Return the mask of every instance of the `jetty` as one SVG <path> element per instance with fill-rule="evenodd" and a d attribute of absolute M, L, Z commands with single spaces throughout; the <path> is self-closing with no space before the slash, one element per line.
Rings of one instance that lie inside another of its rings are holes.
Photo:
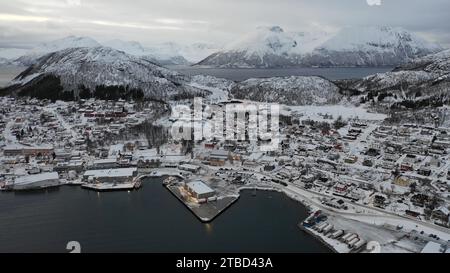
<path fill-rule="evenodd" d="M 210 222 L 222 213 L 235 202 L 238 200 L 239 196 L 228 196 L 216 198 L 210 200 L 203 203 L 198 203 L 190 201 L 185 197 L 180 189 L 180 186 L 176 184 L 168 184 L 164 185 L 170 192 L 192 212 L 200 221 L 205 223 Z"/>

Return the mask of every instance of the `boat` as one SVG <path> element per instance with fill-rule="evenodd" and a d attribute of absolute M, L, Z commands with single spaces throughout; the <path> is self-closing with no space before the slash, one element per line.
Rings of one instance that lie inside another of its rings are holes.
<path fill-rule="evenodd" d="M 142 185 L 142 183 L 140 179 L 139 179 L 135 182 L 134 187 L 136 189 L 137 189 L 141 187 Z"/>
<path fill-rule="evenodd" d="M 167 177 L 167 178 L 163 180 L 163 185 L 166 186 L 170 185 L 171 184 L 176 181 L 176 178 L 172 176 L 171 176 Z"/>
<path fill-rule="evenodd" d="M 82 185 L 82 188 L 91 189 L 91 190 L 100 191 L 113 191 L 130 190 L 135 189 L 135 183 L 87 183 Z"/>

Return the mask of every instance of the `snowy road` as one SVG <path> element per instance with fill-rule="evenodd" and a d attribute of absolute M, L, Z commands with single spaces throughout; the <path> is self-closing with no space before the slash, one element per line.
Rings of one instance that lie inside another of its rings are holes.
<path fill-rule="evenodd" d="M 62 127 L 70 132 L 72 136 L 72 141 L 74 141 L 78 136 L 78 135 L 72 127 L 72 126 L 67 123 L 64 119 L 58 112 L 55 108 L 51 107 L 46 107 L 45 110 L 50 112 L 55 115 Z"/>
<path fill-rule="evenodd" d="M 325 211 L 348 218 L 370 224 L 382 224 L 386 223 L 405 226 L 405 228 L 409 227 L 411 230 L 415 229 L 420 231 L 423 230 L 427 233 L 436 235 L 445 240 L 450 240 L 450 229 L 410 218 L 393 213 L 377 208 L 367 206 L 355 203 L 349 203 L 349 206 L 354 207 L 366 212 L 372 212 L 370 213 L 355 213 L 336 210 L 322 204 L 318 199 L 322 197 L 330 198 L 330 196 L 323 194 L 304 190 L 297 187 L 292 184 L 285 188 L 285 190 L 293 194 L 302 196 L 307 201 L 311 202 L 313 206 L 315 206 Z"/>
<path fill-rule="evenodd" d="M 14 123 L 14 121 L 9 121 L 6 125 L 3 134 L 4 138 L 8 144 L 14 144 L 18 143 L 17 138 L 13 135 L 12 134 L 11 129 Z"/>

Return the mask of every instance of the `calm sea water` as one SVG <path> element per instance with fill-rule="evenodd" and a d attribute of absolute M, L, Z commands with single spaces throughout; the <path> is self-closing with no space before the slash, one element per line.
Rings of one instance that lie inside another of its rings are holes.
<path fill-rule="evenodd" d="M 243 191 L 240 199 L 210 224 L 201 223 L 189 210 L 164 187 L 159 179 L 152 179 L 145 182 L 144 187 L 137 191 L 96 193 L 78 187 L 64 186 L 52 191 L 22 193 L 0 192 L 0 252 L 67 252 L 65 248 L 68 241 L 80 241 L 83 252 L 259 252 L 295 253 L 308 252 L 330 252 L 325 246 L 299 229 L 296 224 L 307 216 L 307 211 L 301 204 L 290 199 L 282 194 L 273 192 L 257 192 L 256 196 L 252 196 L 252 191 Z"/>
<path fill-rule="evenodd" d="M 25 67 L 9 66 L 0 66 L 0 87 L 4 87 L 5 86 L 14 78 L 19 74 L 25 69 Z"/>
<path fill-rule="evenodd" d="M 196 75 L 203 74 L 238 81 L 242 81 L 251 78 L 281 77 L 288 76 L 321 76 L 331 80 L 362 78 L 366 76 L 390 71 L 394 68 L 390 67 L 359 68 L 293 68 L 271 69 L 218 69 L 202 68 L 179 66 L 171 66 L 170 68 L 189 75 Z"/>
<path fill-rule="evenodd" d="M 167 67 L 188 75 L 196 75 L 203 74 L 238 81 L 245 80 L 251 78 L 257 78 L 290 76 L 294 75 L 299 76 L 322 76 L 331 80 L 359 78 L 378 73 L 386 72 L 392 70 L 392 67 L 359 68 L 297 68 L 275 69 L 216 69 L 200 68 L 180 66 L 171 66 Z M 24 67 L 16 67 L 10 66 L 8 67 L 0 67 L 0 87 L 4 87 L 6 85 L 16 76 L 26 68 Z"/>

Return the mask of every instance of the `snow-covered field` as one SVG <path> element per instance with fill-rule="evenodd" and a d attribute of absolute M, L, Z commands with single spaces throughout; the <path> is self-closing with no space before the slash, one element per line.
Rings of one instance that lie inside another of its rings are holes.
<path fill-rule="evenodd" d="M 383 114 L 369 112 L 368 110 L 362 107 L 356 107 L 341 105 L 327 105 L 323 106 L 289 106 L 292 112 L 302 116 L 301 120 L 309 119 L 317 121 L 325 121 L 324 115 L 329 115 L 333 116 L 333 119 L 337 119 L 340 115 L 344 119 L 359 119 L 364 120 L 379 121 L 384 120 L 387 116 Z"/>

